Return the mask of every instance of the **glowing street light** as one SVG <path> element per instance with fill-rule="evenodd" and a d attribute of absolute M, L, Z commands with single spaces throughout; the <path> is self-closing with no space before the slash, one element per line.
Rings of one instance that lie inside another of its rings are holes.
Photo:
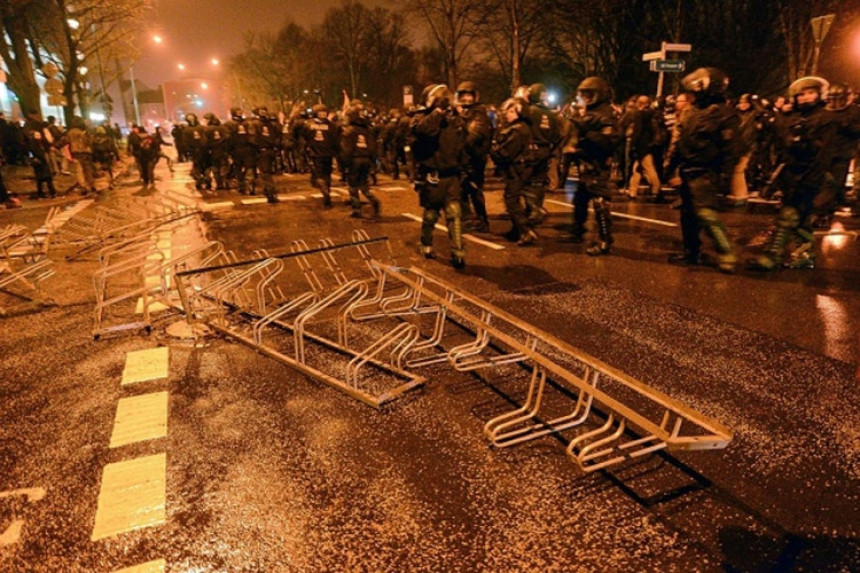
<path fill-rule="evenodd" d="M 80 24 L 78 20 L 69 18 L 71 19 L 67 19 L 67 21 L 68 25 L 71 30 L 77 30 L 80 26 Z"/>
<path fill-rule="evenodd" d="M 177 66 L 178 69 L 182 71 L 184 71 L 186 68 L 184 64 L 180 63 Z"/>
<path fill-rule="evenodd" d="M 202 82 L 204 83 L 201 83 L 201 88 L 205 90 L 208 89 L 209 86 L 208 85 L 206 82 Z"/>
<path fill-rule="evenodd" d="M 213 66 L 218 66 L 220 63 L 220 61 L 216 58 L 212 58 L 210 61 Z"/>
<path fill-rule="evenodd" d="M 153 41 L 157 44 L 159 44 L 163 43 L 164 40 L 162 36 L 157 34 L 152 37 Z"/>

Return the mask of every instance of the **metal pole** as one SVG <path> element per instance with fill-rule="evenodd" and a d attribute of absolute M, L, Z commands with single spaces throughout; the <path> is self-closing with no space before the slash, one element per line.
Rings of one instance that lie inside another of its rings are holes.
<path fill-rule="evenodd" d="M 662 96 L 664 81 L 664 72 L 660 71 L 658 75 L 658 80 L 657 93 L 656 95 L 658 99 Z M 661 60 L 665 61 L 666 57 L 666 43 L 664 40 L 661 44 L 661 53 L 662 51 Z"/>
<path fill-rule="evenodd" d="M 815 76 L 817 73 L 820 53 L 821 47 L 821 42 L 816 40 L 814 51 L 812 68 L 811 75 Z"/>
<path fill-rule="evenodd" d="M 132 93 L 133 105 L 135 117 L 136 124 L 140 126 L 141 122 L 137 94 L 135 83 L 133 68 L 133 64 L 130 68 L 130 78 Z"/>

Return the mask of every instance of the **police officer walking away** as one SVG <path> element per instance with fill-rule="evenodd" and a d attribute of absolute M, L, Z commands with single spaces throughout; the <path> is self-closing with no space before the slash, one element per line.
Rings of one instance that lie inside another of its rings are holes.
<path fill-rule="evenodd" d="M 381 211 L 380 200 L 371 192 L 369 184 L 370 171 L 376 159 L 376 139 L 372 136 L 368 120 L 365 115 L 363 106 L 359 100 L 352 100 L 346 112 L 347 125 L 344 130 L 341 139 L 341 155 L 346 169 L 352 210 L 351 217 L 356 218 L 361 218 L 361 204 L 359 191 L 370 201 L 373 211 L 372 218 L 378 218 Z"/>
<path fill-rule="evenodd" d="M 319 103 L 312 107 L 313 118 L 303 124 L 304 137 L 307 143 L 307 151 L 310 161 L 312 185 L 319 189 L 323 196 L 324 209 L 330 209 L 332 205 L 330 188 L 333 165 L 333 158 L 337 156 L 340 144 L 340 135 L 339 128 L 328 119 L 328 108 L 323 104 Z"/>
<path fill-rule="evenodd" d="M 471 211 L 470 204 L 474 209 L 477 220 L 474 224 L 474 230 L 480 232 L 489 232 L 489 223 L 485 199 L 483 191 L 487 158 L 492 142 L 492 128 L 486 107 L 479 103 L 479 94 L 473 82 L 466 81 L 459 85 L 456 93 L 458 113 L 464 120 L 466 128 L 466 147 L 467 161 L 462 184 L 461 198 L 464 220 L 469 218 L 465 215 Z"/>
<path fill-rule="evenodd" d="M 588 77 L 578 85 L 578 94 L 584 106 L 584 111 L 581 115 L 571 118 L 572 142 L 571 158 L 578 164 L 579 180 L 574 198 L 572 242 L 582 242 L 589 203 L 593 204 L 599 239 L 585 252 L 592 257 L 608 254 L 612 245 L 610 201 L 612 192 L 611 176 L 611 161 L 622 139 L 610 102 L 611 91 L 609 85 L 600 77 Z"/>
<path fill-rule="evenodd" d="M 465 253 L 462 234 L 461 177 L 466 161 L 466 128 L 464 120 L 452 108 L 452 94 L 445 84 L 427 86 L 421 96 L 425 107 L 413 117 L 412 132 L 414 139 L 413 153 L 417 166 L 416 170 L 415 185 L 423 211 L 421 238 L 422 252 L 426 258 L 435 258 L 432 242 L 434 227 L 440 216 L 440 210 L 444 209 L 451 246 L 451 263 L 457 269 L 465 267 Z"/>
<path fill-rule="evenodd" d="M 539 225 L 543 220 L 546 213 L 543 207 L 545 196 L 549 182 L 549 174 L 550 162 L 563 138 L 561 121 L 557 114 L 548 108 L 547 104 L 548 92 L 547 87 L 541 83 L 531 84 L 528 89 L 530 126 L 532 131 L 532 150 L 530 155 L 531 167 L 529 186 L 526 192 L 526 200 L 528 208 L 528 216 L 533 226 Z"/>
<path fill-rule="evenodd" d="M 201 125 L 195 113 L 189 113 L 184 117 L 188 125 L 182 129 L 182 143 L 186 152 L 192 163 L 191 175 L 195 182 L 196 189 L 199 191 L 207 189 L 211 189 L 211 184 L 206 176 L 209 166 L 209 152 L 206 142 L 206 132 L 205 127 Z"/>
<path fill-rule="evenodd" d="M 258 164 L 260 176 L 263 184 L 263 191 L 269 204 L 278 203 L 275 184 L 273 178 L 277 159 L 279 152 L 278 147 L 281 137 L 281 126 L 277 119 L 269 115 L 267 107 L 262 106 L 255 109 L 255 126 L 258 157 Z"/>
<path fill-rule="evenodd" d="M 737 263 L 734 247 L 717 212 L 721 180 L 728 181 L 739 158 L 738 143 L 739 118 L 726 104 L 726 91 L 729 81 L 726 75 L 717 68 L 699 68 L 682 80 L 682 85 L 692 98 L 692 106 L 681 120 L 679 127 L 679 139 L 669 162 L 668 173 L 678 167 L 681 180 L 681 227 L 684 253 L 670 257 L 670 261 L 698 265 L 701 261 L 701 243 L 700 234 L 703 230 L 712 240 L 718 254 L 717 265 L 722 272 L 733 272 Z"/>

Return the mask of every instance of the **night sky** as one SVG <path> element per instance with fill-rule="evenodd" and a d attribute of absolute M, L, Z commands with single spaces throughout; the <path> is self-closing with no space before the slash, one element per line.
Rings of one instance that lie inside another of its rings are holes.
<path fill-rule="evenodd" d="M 327 9 L 341 5 L 341 0 L 158 0 L 151 27 L 142 37 L 141 56 L 134 68 L 138 78 L 151 87 L 155 87 L 165 80 L 176 79 L 184 75 L 207 76 L 212 74 L 211 58 L 215 57 L 223 62 L 244 48 L 244 33 L 250 30 L 276 32 L 289 18 L 306 27 L 321 23 Z M 367 6 L 394 6 L 390 0 L 364 0 Z M 154 33 L 162 35 L 165 41 L 158 46 L 151 39 Z M 185 72 L 180 71 L 177 66 L 181 62 L 187 67 Z"/>

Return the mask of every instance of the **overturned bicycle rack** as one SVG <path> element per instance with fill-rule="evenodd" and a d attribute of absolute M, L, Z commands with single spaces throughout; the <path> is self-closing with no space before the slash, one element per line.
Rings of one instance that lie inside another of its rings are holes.
<path fill-rule="evenodd" d="M 501 448 L 523 443 L 552 434 L 565 437 L 569 457 L 587 473 L 660 450 L 697 450 L 726 448 L 732 437 L 728 429 L 675 399 L 624 374 L 526 322 L 418 268 L 405 269 L 382 261 L 375 254 L 388 244 L 385 238 L 371 239 L 359 231 L 350 243 L 336 245 L 325 239 L 315 249 L 300 241 L 293 242 L 291 253 L 273 256 L 260 252 L 254 260 L 179 272 L 174 277 L 189 321 L 205 321 L 211 328 L 376 407 L 425 381 L 410 371 L 445 362 L 462 372 L 515 369 L 528 371 L 527 395 L 521 406 L 487 421 L 483 431 L 493 445 Z M 548 389 L 554 388 L 554 408 L 547 408 Z"/>
<path fill-rule="evenodd" d="M 367 404 L 378 407 L 423 384 L 426 379 L 404 369 L 403 357 L 418 339 L 418 327 L 403 322 L 384 328 L 368 327 L 349 318 L 360 303 L 380 295 L 372 289 L 379 275 L 370 252 L 388 250 L 387 238 L 371 239 L 361 232 L 356 232 L 351 243 L 337 244 L 325 239 L 312 249 L 303 241 L 294 241 L 289 253 L 274 255 L 258 251 L 259 257 L 250 260 L 177 272 L 175 280 L 186 315 L 191 323 L 202 321 L 215 331 L 251 347 L 313 378 L 330 385 Z"/>

